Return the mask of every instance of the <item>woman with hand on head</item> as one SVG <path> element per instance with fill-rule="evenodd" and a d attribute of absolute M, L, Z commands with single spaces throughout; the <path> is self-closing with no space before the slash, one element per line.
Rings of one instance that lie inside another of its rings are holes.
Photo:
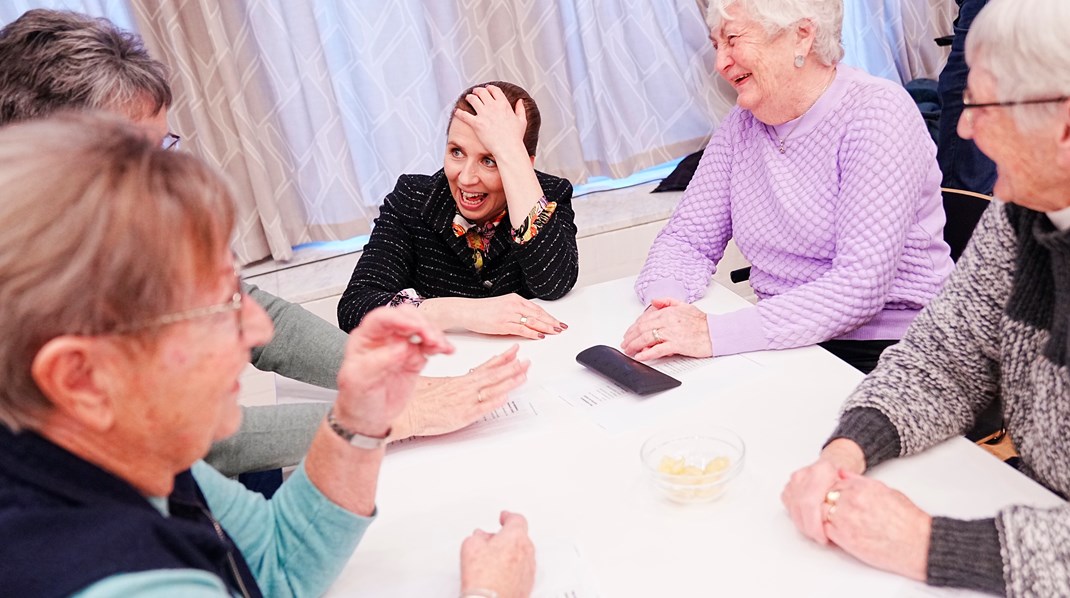
<path fill-rule="evenodd" d="M 353 329 L 374 306 L 416 304 L 425 317 L 446 329 L 461 329 L 487 334 L 520 336 L 535 339 L 562 332 L 567 326 L 529 300 L 537 298 L 553 300 L 563 296 L 574 286 L 579 272 L 571 184 L 566 180 L 535 171 L 533 165 L 541 118 L 534 100 L 520 87 L 503 81 L 476 85 L 459 95 L 448 125 L 443 169 L 433 175 L 402 175 L 384 202 L 372 232 L 337 308 L 339 324 L 343 330 Z"/>
<path fill-rule="evenodd" d="M 66 110 L 102 110 L 126 117 L 152 143 L 167 145 L 169 136 L 168 117 L 173 97 L 166 66 L 149 55 L 138 35 L 120 29 L 108 20 L 66 11 L 33 8 L 0 29 L 0 127 Z M 419 378 L 414 396 L 393 426 L 392 440 L 444 433 L 468 426 L 505 402 L 508 392 L 524 382 L 528 364 L 516 358 L 515 347 L 460 376 L 443 378 Z M 348 336 L 334 326 L 299 307 L 243 282 L 241 289 L 266 310 L 276 331 L 269 342 L 253 348 L 250 361 L 256 368 L 324 387 L 335 388 Z M 330 404 L 311 403 L 243 407 L 242 429 L 214 445 L 206 460 L 216 469 L 230 475 L 295 466 L 305 454 Z"/>
<path fill-rule="evenodd" d="M 991 0 L 974 20 L 966 40 L 966 58 L 970 68 L 958 130 L 962 138 L 971 140 L 997 164 L 996 201 L 988 208 L 946 286 L 845 403 L 837 426 L 816 462 L 793 473 L 781 498 L 798 530 L 817 543 L 835 545 L 869 565 L 938 586 L 962 587 L 1007 596 L 1070 596 L 1070 502 L 1046 509 L 1024 504 L 1004 506 L 992 517 L 965 520 L 929 515 L 900 492 L 862 474 L 886 460 L 916 454 L 970 429 L 989 404 L 998 400 L 1007 431 L 1020 455 L 1020 471 L 1060 496 L 1070 496 L 1070 377 L 1070 92 L 1070 42 L 1064 32 L 1070 21 L 1070 4 L 1063 0 Z"/>
<path fill-rule="evenodd" d="M 897 341 L 921 308 L 936 294 L 953 265 L 942 237 L 944 218 L 935 148 L 915 104 L 902 87 L 841 64 L 842 0 L 711 0 L 708 17 L 719 75 L 738 91 L 737 105 L 716 130 L 678 207 L 653 244 L 634 289 L 648 308 L 626 332 L 621 348 L 641 361 L 674 354 L 702 357 L 820 344 L 863 372 L 873 369 L 882 350 Z M 704 293 L 731 237 L 751 264 L 750 284 L 760 300 L 757 305 L 726 314 L 707 314 L 690 304 Z"/>

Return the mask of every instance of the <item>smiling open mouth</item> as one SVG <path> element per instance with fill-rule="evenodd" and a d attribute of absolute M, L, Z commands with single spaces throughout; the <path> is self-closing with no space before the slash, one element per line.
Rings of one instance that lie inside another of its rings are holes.
<path fill-rule="evenodd" d="M 470 193 L 462 190 L 460 192 L 461 206 L 470 209 L 474 209 L 480 206 L 488 195 L 485 193 Z"/>
<path fill-rule="evenodd" d="M 739 76 L 732 80 L 735 85 L 738 85 L 745 80 L 751 76 L 751 75 L 752 74 L 748 73 Z"/>

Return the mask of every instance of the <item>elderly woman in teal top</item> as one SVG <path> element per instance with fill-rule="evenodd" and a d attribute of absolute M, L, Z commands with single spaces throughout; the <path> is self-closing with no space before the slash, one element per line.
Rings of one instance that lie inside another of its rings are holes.
<path fill-rule="evenodd" d="M 241 290 L 228 244 L 235 214 L 225 183 L 192 155 L 164 151 L 134 126 L 112 116 L 68 114 L 54 119 L 12 125 L 0 130 L 0 328 L 0 537 L 0 588 L 12 596 L 244 596 L 321 595 L 335 579 L 374 517 L 377 479 L 391 425 L 410 398 L 426 357 L 453 350 L 441 333 L 411 308 L 373 311 L 350 337 L 338 378 L 339 398 L 316 432 L 306 458 L 270 502 L 243 488 L 201 461 L 213 442 L 237 431 L 241 418 L 238 381 L 252 348 L 269 342 L 273 329 L 267 314 Z M 505 513 L 499 534 L 478 533 L 466 541 L 461 571 L 469 592 L 516 596 L 530 590 L 535 562 L 523 517 Z"/>

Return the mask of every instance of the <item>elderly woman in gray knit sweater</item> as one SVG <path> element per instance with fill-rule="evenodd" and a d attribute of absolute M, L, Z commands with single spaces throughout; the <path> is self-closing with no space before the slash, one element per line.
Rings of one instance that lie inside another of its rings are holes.
<path fill-rule="evenodd" d="M 816 462 L 793 474 L 781 497 L 798 529 L 819 544 L 832 543 L 870 565 L 939 586 L 960 587 L 1011 596 L 1070 596 L 1070 504 L 1052 510 L 1012 505 L 988 519 L 969 521 L 929 516 L 900 493 L 860 474 L 884 460 L 916 453 L 969 429 L 978 413 L 995 398 L 1001 399 L 1005 423 L 1021 455 L 1023 472 L 1063 497 L 1070 496 L 1070 133 L 1070 39 L 1064 34 L 1070 23 L 1070 3 L 1065 0 L 992 0 L 974 21 L 965 49 L 971 67 L 959 133 L 975 142 L 999 167 L 995 195 L 1008 203 L 993 202 L 943 292 L 917 318 L 899 344 L 886 352 L 877 368 L 848 399 L 838 426 Z"/>

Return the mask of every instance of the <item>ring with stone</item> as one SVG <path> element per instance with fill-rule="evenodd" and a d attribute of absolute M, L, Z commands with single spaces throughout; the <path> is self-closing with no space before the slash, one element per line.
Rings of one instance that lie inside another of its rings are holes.
<path fill-rule="evenodd" d="M 834 508 L 840 496 L 840 491 L 835 489 L 827 492 L 825 496 L 824 502 Z"/>
<path fill-rule="evenodd" d="M 521 315 L 520 320 L 519 318 L 519 323 L 523 325 L 526 325 L 528 321 L 528 317 L 525 315 Z"/>
<path fill-rule="evenodd" d="M 651 331 L 653 339 L 655 344 L 659 344 L 663 342 L 663 339 L 661 338 L 659 328 L 653 328 Z"/>

